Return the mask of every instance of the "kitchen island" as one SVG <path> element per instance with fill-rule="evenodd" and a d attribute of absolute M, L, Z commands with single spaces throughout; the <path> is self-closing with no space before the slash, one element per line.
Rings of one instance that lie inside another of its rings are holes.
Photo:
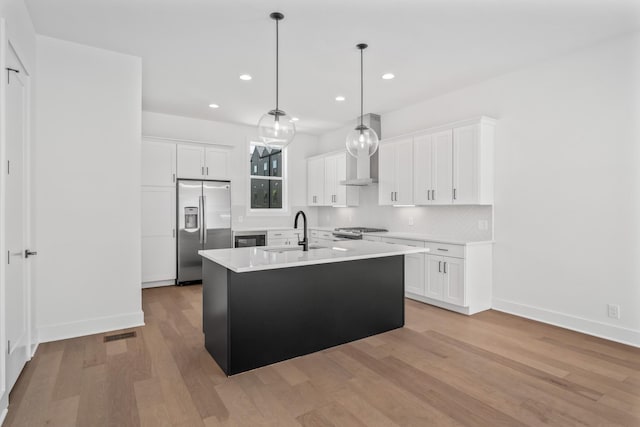
<path fill-rule="evenodd" d="M 260 247 L 208 250 L 198 252 L 203 258 L 203 329 L 205 336 L 205 347 L 228 376 L 404 326 L 404 255 L 425 252 L 429 249 L 364 241 L 342 241 L 328 247 L 311 247 L 307 253 L 296 247 Z"/>

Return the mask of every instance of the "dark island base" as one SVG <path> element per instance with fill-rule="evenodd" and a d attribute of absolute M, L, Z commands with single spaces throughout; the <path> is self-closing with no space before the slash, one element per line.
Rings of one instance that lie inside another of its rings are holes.
<path fill-rule="evenodd" d="M 227 375 L 231 375 L 342 344 L 404 326 L 404 256 L 389 257 L 323 264 L 244 273 L 235 273 L 207 259 L 203 259 L 203 324 L 206 348 Z"/>

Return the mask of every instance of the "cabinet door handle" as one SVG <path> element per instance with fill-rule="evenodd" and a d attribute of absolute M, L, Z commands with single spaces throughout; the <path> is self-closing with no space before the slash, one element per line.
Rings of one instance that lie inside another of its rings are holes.
<path fill-rule="evenodd" d="M 435 195 L 435 190 L 432 189 L 431 191 L 432 193 L 432 197 L 431 199 L 435 201 L 436 200 Z"/>
<path fill-rule="evenodd" d="M 399 193 L 395 192 L 395 201 L 398 201 L 398 194 Z"/>
<path fill-rule="evenodd" d="M 427 190 L 427 196 L 428 200 L 431 200 L 430 195 L 431 194 L 430 190 Z"/>
<path fill-rule="evenodd" d="M 208 177 L 209 173 L 209 169 L 207 165 L 206 170 L 206 174 Z"/>
<path fill-rule="evenodd" d="M 453 199 L 456 200 L 457 196 L 455 187 L 453 190 Z"/>
<path fill-rule="evenodd" d="M 441 267 L 442 261 L 439 261 L 439 266 L 438 268 L 440 274 L 441 272 Z"/>
<path fill-rule="evenodd" d="M 201 166 L 201 175 L 205 175 L 204 166 Z"/>
<path fill-rule="evenodd" d="M 446 275 L 447 271 L 447 262 L 445 262 L 443 264 L 444 272 Z"/>
<path fill-rule="evenodd" d="M 448 249 L 441 248 L 437 248 L 438 251 L 443 251 L 448 252 Z"/>
<path fill-rule="evenodd" d="M 393 192 L 391 192 L 390 195 L 390 200 L 393 201 Z"/>
<path fill-rule="evenodd" d="M 174 184 L 176 181 L 176 175 L 175 172 L 172 176 L 172 180 Z"/>

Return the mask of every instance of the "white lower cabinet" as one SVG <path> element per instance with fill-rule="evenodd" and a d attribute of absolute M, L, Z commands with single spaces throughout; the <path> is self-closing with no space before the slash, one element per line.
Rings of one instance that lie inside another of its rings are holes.
<path fill-rule="evenodd" d="M 491 308 L 492 288 L 492 242 L 472 243 L 464 245 L 456 244 L 445 244 L 437 242 L 383 237 L 379 240 L 388 243 L 429 248 L 429 253 L 405 255 L 405 297 L 434 305 L 464 314 L 474 314 Z M 376 237 L 364 235 L 364 239 L 373 241 Z"/>
<path fill-rule="evenodd" d="M 434 255 L 426 255 L 427 260 L 425 268 L 425 276 L 427 277 L 425 293 L 413 292 L 413 293 L 463 307 L 467 306 L 465 297 L 464 280 L 464 259 Z M 412 292 L 407 288 L 407 292 Z"/>
<path fill-rule="evenodd" d="M 295 229 L 287 229 L 271 231 L 267 231 L 267 240 L 266 244 L 269 246 L 293 246 L 297 245 L 303 234 L 303 230 L 299 229 Z"/>

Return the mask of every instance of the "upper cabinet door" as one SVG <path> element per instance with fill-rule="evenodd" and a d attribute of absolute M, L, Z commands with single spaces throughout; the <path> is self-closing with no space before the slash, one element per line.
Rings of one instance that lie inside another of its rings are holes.
<path fill-rule="evenodd" d="M 307 161 L 307 204 L 310 206 L 320 206 L 324 205 L 325 189 L 325 158 L 314 158 Z"/>
<path fill-rule="evenodd" d="M 183 145 L 178 145 L 177 150 L 177 174 L 179 178 L 194 179 L 201 179 L 205 178 L 205 151 L 201 146 Z"/>
<path fill-rule="evenodd" d="M 347 177 L 347 152 L 335 155 L 336 167 L 336 174 L 335 201 L 337 205 L 347 205 L 347 189 L 348 187 L 343 184 L 340 184 L 341 181 L 345 181 Z"/>
<path fill-rule="evenodd" d="M 337 204 L 336 199 L 336 189 L 337 183 L 336 179 L 337 173 L 337 161 L 335 156 L 330 156 L 325 158 L 324 195 L 324 205 L 332 205 Z"/>
<path fill-rule="evenodd" d="M 413 198 L 413 138 L 407 138 L 394 143 L 395 149 L 395 192 L 393 204 L 400 205 L 409 205 L 414 203 Z"/>
<path fill-rule="evenodd" d="M 224 149 L 216 148 L 205 148 L 205 174 L 208 179 L 229 179 L 229 172 L 228 168 L 229 160 L 229 151 Z"/>
<path fill-rule="evenodd" d="M 479 125 L 473 125 L 453 129 L 454 142 L 453 183 L 453 203 L 460 204 L 475 204 L 479 203 L 479 157 L 478 153 L 479 147 Z"/>
<path fill-rule="evenodd" d="M 452 197 L 453 189 L 453 134 L 452 130 L 446 130 L 432 135 L 432 181 L 431 204 L 451 204 L 453 199 Z"/>
<path fill-rule="evenodd" d="M 379 205 L 394 205 L 395 187 L 395 149 L 393 143 L 383 143 L 379 145 L 379 182 L 378 186 L 379 192 Z"/>
<path fill-rule="evenodd" d="M 431 204 L 431 193 L 433 189 L 432 180 L 432 135 L 421 135 L 414 138 L 414 203 L 421 205 Z"/>
<path fill-rule="evenodd" d="M 141 150 L 142 168 L 141 185 L 146 186 L 172 186 L 175 184 L 176 172 L 176 144 L 161 142 L 143 140 Z"/>

